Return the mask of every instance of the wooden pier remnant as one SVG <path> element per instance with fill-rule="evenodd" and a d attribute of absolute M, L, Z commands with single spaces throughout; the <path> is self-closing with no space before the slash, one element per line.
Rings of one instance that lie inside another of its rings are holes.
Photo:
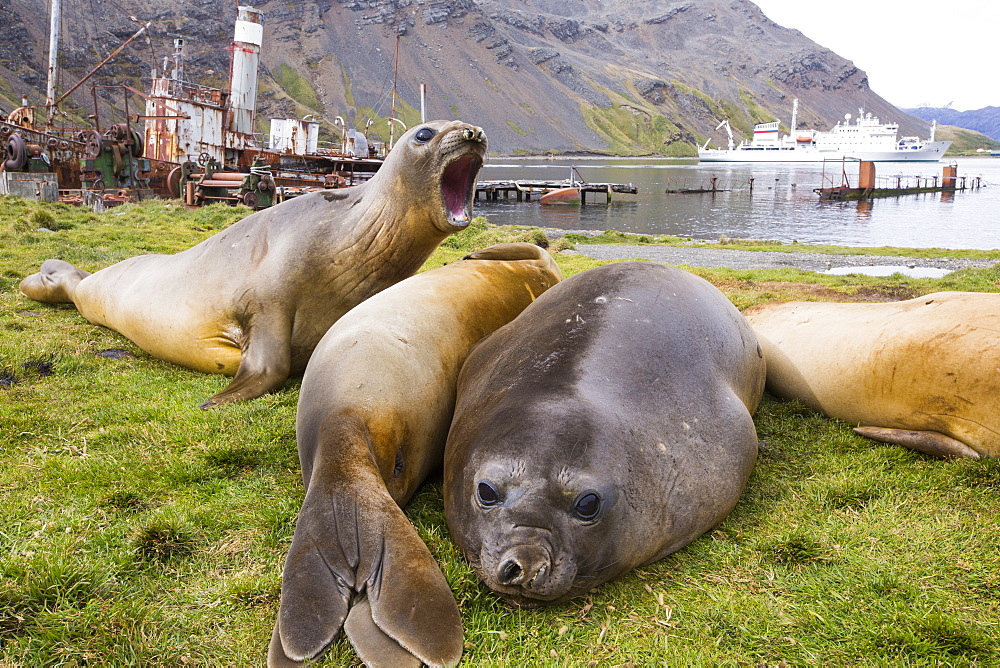
<path fill-rule="evenodd" d="M 729 179 L 721 182 L 717 175 L 713 174 L 706 181 L 703 176 L 672 178 L 667 178 L 667 186 L 664 192 L 668 194 L 710 194 L 739 191 L 744 191 L 752 196 L 754 187 L 754 177 Z"/>
<path fill-rule="evenodd" d="M 604 193 L 606 203 L 611 203 L 612 193 L 637 194 L 638 190 L 633 184 L 597 183 L 589 183 L 582 179 L 575 167 L 571 167 L 571 175 L 569 179 L 540 181 L 530 180 L 502 180 L 477 182 L 475 198 L 479 200 L 481 194 L 484 201 L 497 201 L 502 197 L 506 199 L 514 197 L 518 202 L 531 201 L 533 196 L 537 198 L 554 191 L 569 188 L 578 188 L 580 205 L 587 204 L 587 194 Z"/>

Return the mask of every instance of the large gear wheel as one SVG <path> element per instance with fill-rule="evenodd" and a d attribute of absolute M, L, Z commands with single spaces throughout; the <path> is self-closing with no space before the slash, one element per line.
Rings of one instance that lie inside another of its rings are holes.
<path fill-rule="evenodd" d="M 259 201 L 256 193 L 252 192 L 247 192 L 242 195 L 241 200 L 243 204 L 249 208 L 256 209 Z"/>
<path fill-rule="evenodd" d="M 181 198 L 181 187 L 180 187 L 183 174 L 183 169 L 180 165 L 172 169 L 168 174 L 166 178 L 166 184 L 168 192 L 175 198 Z"/>
<path fill-rule="evenodd" d="M 82 141 L 84 142 L 84 153 L 87 158 L 95 159 L 100 157 L 103 149 L 103 139 L 97 131 L 91 130 L 83 133 Z"/>
<path fill-rule="evenodd" d="M 14 133 L 9 136 L 6 148 L 6 159 L 4 163 L 4 168 L 8 171 L 20 171 L 29 164 L 29 156 L 26 144 L 20 134 Z"/>

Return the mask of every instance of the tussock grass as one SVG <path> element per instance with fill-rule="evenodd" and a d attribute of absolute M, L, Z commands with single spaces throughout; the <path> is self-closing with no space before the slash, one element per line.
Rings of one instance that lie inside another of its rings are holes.
<path fill-rule="evenodd" d="M 19 665 L 262 665 L 279 599 L 281 571 L 303 495 L 293 430 L 299 382 L 252 402 L 201 412 L 198 403 L 226 386 L 226 378 L 190 372 L 152 358 L 114 332 L 89 324 L 70 307 L 37 304 L 19 295 L 16 284 L 48 257 L 61 257 L 92 270 L 142 252 L 176 252 L 206 237 L 249 212 L 225 207 L 185 210 L 174 202 L 153 202 L 96 215 L 84 210 L 2 198 L 0 213 L 0 663 Z M 873 443 L 795 403 L 765 399 L 755 418 L 761 441 L 758 463 L 741 502 L 725 523 L 676 554 L 565 605 L 541 610 L 513 610 L 485 589 L 456 551 L 445 526 L 439 480 L 426 484 L 406 510 L 440 564 L 462 609 L 466 633 L 465 663 L 476 666 L 569 665 L 816 665 L 995 665 L 1000 663 L 1000 560 L 1000 462 L 938 461 L 904 449 Z M 906 296 L 942 289 L 1000 290 L 997 270 L 969 270 L 939 281 L 862 277 L 823 277 L 799 271 L 698 270 L 742 306 L 812 290 L 812 298 L 855 298 L 877 293 Z M 491 227 L 480 221 L 444 244 L 426 266 L 437 266 L 493 242 L 536 238 L 538 231 Z M 341 638 L 324 660 L 325 665 L 357 665 L 356 656 Z M 581 256 L 557 255 L 566 276 L 600 263 Z M 37 232 L 41 220 L 55 232 Z M 130 354 L 103 356 L 108 349 Z"/>

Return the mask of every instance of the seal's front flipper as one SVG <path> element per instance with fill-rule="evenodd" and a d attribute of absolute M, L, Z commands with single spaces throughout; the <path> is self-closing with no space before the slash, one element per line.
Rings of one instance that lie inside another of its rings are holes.
<path fill-rule="evenodd" d="M 392 666 L 398 668 L 406 668 L 410 666 L 418 668 L 422 665 L 422 661 L 407 651 L 392 638 L 383 632 L 374 622 L 371 615 L 371 606 L 366 596 L 360 596 L 352 604 L 344 625 L 344 630 L 356 652 L 365 664 L 371 666 Z"/>
<path fill-rule="evenodd" d="M 900 445 L 923 453 L 945 458 L 961 458 L 980 459 L 980 454 L 961 441 L 940 433 L 932 431 L 918 431 L 876 427 L 856 427 L 853 431 L 862 436 L 886 443 Z"/>
<path fill-rule="evenodd" d="M 27 277 L 20 282 L 19 289 L 24 295 L 39 302 L 56 303 L 74 303 L 73 296 L 77 286 L 82 279 L 88 277 L 90 273 L 79 269 L 67 262 L 56 259 L 48 259 L 41 265 L 40 272 Z"/>
<path fill-rule="evenodd" d="M 208 409 L 221 404 L 256 398 L 281 388 L 288 379 L 291 369 L 291 323 L 274 319 L 266 321 L 259 317 L 246 326 L 246 342 L 242 347 L 240 366 L 232 381 L 226 388 L 203 403 L 198 407 Z"/>

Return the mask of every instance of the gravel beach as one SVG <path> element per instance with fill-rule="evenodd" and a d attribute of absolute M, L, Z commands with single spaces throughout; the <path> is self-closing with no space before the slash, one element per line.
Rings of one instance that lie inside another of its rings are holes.
<path fill-rule="evenodd" d="M 832 268 L 878 266 L 894 266 L 952 271 L 969 267 L 983 268 L 993 266 L 997 261 L 944 258 L 915 258 L 896 256 L 866 255 L 836 255 L 802 252 L 776 252 L 663 246 L 591 244 L 575 244 L 576 250 L 583 255 L 604 260 L 643 259 L 676 265 L 681 264 L 702 267 L 726 267 L 736 269 L 770 269 L 792 267 L 811 271 L 824 272 Z"/>

